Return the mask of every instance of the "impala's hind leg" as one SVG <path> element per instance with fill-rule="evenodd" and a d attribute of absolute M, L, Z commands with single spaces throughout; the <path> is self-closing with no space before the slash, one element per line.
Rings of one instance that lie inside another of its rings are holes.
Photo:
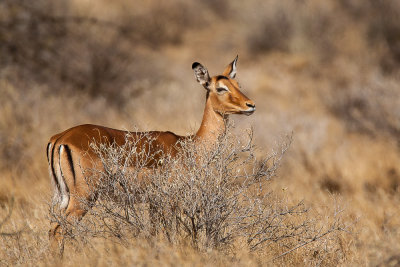
<path fill-rule="evenodd" d="M 81 169 L 77 166 L 75 166 L 72 157 L 71 150 L 65 145 L 60 145 L 57 153 L 55 153 L 53 157 L 58 159 L 54 165 L 54 173 L 58 186 L 59 196 L 58 198 L 60 215 L 55 214 L 56 221 L 51 223 L 51 228 L 49 232 L 50 244 L 52 251 L 59 251 L 61 256 L 62 256 L 64 248 L 64 237 L 69 226 L 83 217 L 87 211 L 86 205 L 91 202 L 90 195 L 88 192 L 88 187 L 85 181 L 82 171 L 75 172 L 76 168 Z"/>
<path fill-rule="evenodd" d="M 52 252 L 58 252 L 62 256 L 64 249 L 64 237 L 68 228 L 76 222 L 81 220 L 86 213 L 87 209 L 83 207 L 81 203 L 82 199 L 72 196 L 71 197 L 68 206 L 65 210 L 61 212 L 60 221 L 56 222 L 52 222 L 50 232 L 49 230 L 50 245 Z"/>
<path fill-rule="evenodd" d="M 51 225 L 51 227 L 49 231 L 49 235 L 50 247 L 51 252 L 55 254 L 60 254 L 58 255 L 62 256 L 64 248 L 63 238 L 62 231 L 60 224 L 56 222 L 52 222 Z"/>
<path fill-rule="evenodd" d="M 54 142 L 49 143 L 47 149 L 47 155 L 49 166 L 49 171 L 53 186 L 54 190 L 54 194 L 52 202 L 50 211 L 52 218 L 49 234 L 50 247 L 51 251 L 55 253 L 59 252 L 62 256 L 63 248 L 63 239 L 61 225 L 61 219 L 65 214 L 65 210 L 69 202 L 69 190 L 62 175 L 59 153 L 60 152 L 56 145 L 56 141 L 52 141 Z"/>
<path fill-rule="evenodd" d="M 67 208 L 63 210 L 58 218 L 59 220 L 51 224 L 51 228 L 49 232 L 51 250 L 55 252 L 59 251 L 60 255 L 62 256 L 64 248 L 64 239 L 67 234 L 66 230 L 67 231 L 77 222 L 81 220 L 88 210 L 87 207 L 92 200 L 83 196 L 76 195 L 71 193 Z"/>

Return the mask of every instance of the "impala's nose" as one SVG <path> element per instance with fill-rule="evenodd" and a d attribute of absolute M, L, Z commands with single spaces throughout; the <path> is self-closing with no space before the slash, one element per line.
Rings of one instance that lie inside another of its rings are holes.
<path fill-rule="evenodd" d="M 250 108 L 256 108 L 256 105 L 252 102 L 247 102 L 246 105 L 247 106 Z"/>
<path fill-rule="evenodd" d="M 251 101 L 248 101 L 245 103 L 247 107 L 250 107 L 246 110 L 241 112 L 246 115 L 251 115 L 256 110 L 255 105 L 255 103 L 254 102 L 250 100 Z"/>
<path fill-rule="evenodd" d="M 253 102 L 246 102 L 246 106 L 250 107 L 251 108 L 255 109 L 255 103 Z"/>

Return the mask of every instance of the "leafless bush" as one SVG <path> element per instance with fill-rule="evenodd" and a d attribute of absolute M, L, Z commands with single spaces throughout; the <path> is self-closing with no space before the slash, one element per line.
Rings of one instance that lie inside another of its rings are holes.
<path fill-rule="evenodd" d="M 256 31 L 252 31 L 249 37 L 249 49 L 253 54 L 257 54 L 265 52 L 276 51 L 288 51 L 290 44 L 290 40 L 293 34 L 293 20 L 290 19 L 289 14 L 282 9 L 278 9 L 275 13 L 270 16 L 264 17 L 263 20 L 258 23 L 260 29 Z"/>
<path fill-rule="evenodd" d="M 259 158 L 256 154 L 251 130 L 245 140 L 234 138 L 228 131 L 213 145 L 203 143 L 190 139 L 183 141 L 179 144 L 179 154 L 175 156 L 167 155 L 160 157 L 146 153 L 144 147 L 152 145 L 145 133 L 135 141 L 128 136 L 125 146 L 92 144 L 92 148 L 97 152 L 104 170 L 100 172 L 96 169 L 87 170 L 87 182 L 95 188 L 92 193 L 98 199 L 95 203 L 82 200 L 90 212 L 82 222 L 68 222 L 62 217 L 53 212 L 52 217 L 62 225 L 68 238 L 90 241 L 90 237 L 110 238 L 124 244 L 129 244 L 129 239 L 137 237 L 150 238 L 156 236 L 163 238 L 174 244 L 190 243 L 194 247 L 200 250 L 213 248 L 223 250 L 233 246 L 245 247 L 251 251 L 256 251 L 274 244 L 284 248 L 278 257 L 283 256 L 301 247 L 313 242 L 322 240 L 329 234 L 343 229 L 338 216 L 326 226 L 314 218 L 310 220 L 309 211 L 302 201 L 292 205 L 269 190 L 268 185 L 271 179 L 275 175 L 280 162 L 291 141 L 290 137 L 268 156 Z M 157 168 L 144 168 L 154 159 Z M 146 138 L 146 142 L 142 147 L 141 138 Z"/>
<path fill-rule="evenodd" d="M 205 21 L 192 9 L 182 13 L 181 10 L 186 8 L 187 4 L 183 2 L 177 1 L 160 4 L 151 4 L 148 11 L 136 14 L 131 10 L 121 10 L 118 18 L 107 19 L 99 16 L 79 15 L 74 9 L 74 5 L 69 1 L 55 1 L 42 0 L 33 2 L 22 0 L 5 0 L 0 3 L 0 66 L 14 66 L 11 78 L 19 82 L 27 82 L 31 81 L 53 85 L 53 92 L 58 93 L 62 90 L 79 91 L 85 91 L 94 96 L 104 95 L 110 102 L 120 104 L 127 99 L 120 92 L 129 86 L 129 90 L 135 95 L 142 93 L 141 82 L 145 79 L 142 75 L 146 74 L 146 79 L 156 83 L 160 80 L 154 75 L 149 79 L 147 67 L 149 57 L 145 55 L 146 51 L 153 51 L 165 45 L 180 43 L 184 31 Z M 162 73 L 157 71 L 157 66 L 152 65 L 150 70 L 154 73 Z"/>
<path fill-rule="evenodd" d="M 393 73 L 398 76 L 398 69 L 400 61 L 400 23 L 398 19 L 400 12 L 400 4 L 396 1 L 385 0 L 377 1 L 371 1 L 368 3 L 370 8 L 368 24 L 368 38 L 372 45 L 383 50 L 381 55 L 380 62 L 382 70 L 389 74 Z"/>
<path fill-rule="evenodd" d="M 344 120 L 346 126 L 351 131 L 361 132 L 372 136 L 381 135 L 390 135 L 398 139 L 400 131 L 399 123 L 400 119 L 399 98 L 400 94 L 397 85 L 396 80 L 383 80 L 381 75 L 372 76 L 367 78 L 367 82 L 354 80 L 349 77 L 344 78 L 346 82 L 344 86 L 337 91 L 332 90 L 324 95 L 322 98 L 334 115 Z"/>
<path fill-rule="evenodd" d="M 87 91 L 93 95 L 104 94 L 112 99 L 116 100 L 112 93 L 114 88 L 121 88 L 133 78 L 131 66 L 134 58 L 125 44 L 127 42 L 112 23 L 108 23 L 95 18 L 85 17 L 77 17 L 70 14 L 70 5 L 68 1 L 51 2 L 47 1 L 38 1 L 33 3 L 28 1 L 20 0 L 16 1 L 4 1 L 1 5 L 3 15 L 0 22 L 1 65 L 16 66 L 17 73 L 13 73 L 18 81 L 22 77 L 25 82 L 32 80 L 53 85 L 54 92 L 59 92 L 58 88 L 70 88 Z M 99 30 L 105 35 L 98 35 Z"/>

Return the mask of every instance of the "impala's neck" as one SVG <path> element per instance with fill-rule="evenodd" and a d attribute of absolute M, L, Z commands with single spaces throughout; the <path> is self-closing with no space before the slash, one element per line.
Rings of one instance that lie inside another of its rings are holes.
<path fill-rule="evenodd" d="M 225 118 L 220 114 L 214 111 L 213 107 L 212 107 L 210 98 L 208 96 L 207 98 L 203 116 L 202 122 L 200 127 L 196 134 L 196 137 L 205 140 L 213 142 L 217 140 L 218 136 L 224 132 L 225 130 L 225 122 L 226 118 Z"/>

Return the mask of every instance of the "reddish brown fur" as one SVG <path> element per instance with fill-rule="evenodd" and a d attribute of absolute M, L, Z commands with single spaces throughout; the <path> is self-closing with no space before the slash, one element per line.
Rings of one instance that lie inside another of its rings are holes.
<path fill-rule="evenodd" d="M 234 77 L 236 72 L 236 60 L 228 65 L 223 73 L 225 77 L 217 80 L 217 76 L 211 78 L 206 82 L 208 91 L 203 118 L 200 128 L 194 136 L 179 136 L 171 132 L 160 132 L 156 131 L 148 132 L 144 135 L 140 133 L 130 132 L 108 128 L 103 126 L 86 124 L 71 128 L 50 138 L 51 150 L 49 154 L 49 165 L 54 179 L 61 175 L 69 194 L 69 200 L 67 205 L 62 211 L 69 220 L 74 218 L 80 220 L 86 212 L 77 199 L 84 198 L 90 201 L 91 195 L 97 188 L 89 188 L 82 171 L 88 169 L 95 168 L 99 169 L 102 165 L 98 161 L 98 156 L 90 147 L 90 143 L 115 144 L 122 147 L 125 143 L 127 135 L 131 138 L 136 139 L 140 136 L 146 136 L 139 143 L 137 147 L 143 147 L 144 143 L 150 139 L 149 154 L 154 156 L 154 160 L 148 162 L 148 167 L 156 167 L 157 157 L 156 151 L 161 150 L 174 156 L 178 150 L 180 140 L 190 137 L 197 141 L 214 142 L 219 134 L 225 130 L 225 117 L 230 114 L 251 114 L 255 109 L 254 103 L 240 92 L 238 83 L 230 77 Z M 61 229 L 59 223 L 53 223 L 49 234 L 52 241 L 52 247 L 63 246 Z M 230 90 L 222 93 L 217 92 L 217 87 L 225 86 Z M 63 146 L 65 152 L 60 155 L 60 146 Z M 54 190 L 61 190 L 59 186 Z"/>

